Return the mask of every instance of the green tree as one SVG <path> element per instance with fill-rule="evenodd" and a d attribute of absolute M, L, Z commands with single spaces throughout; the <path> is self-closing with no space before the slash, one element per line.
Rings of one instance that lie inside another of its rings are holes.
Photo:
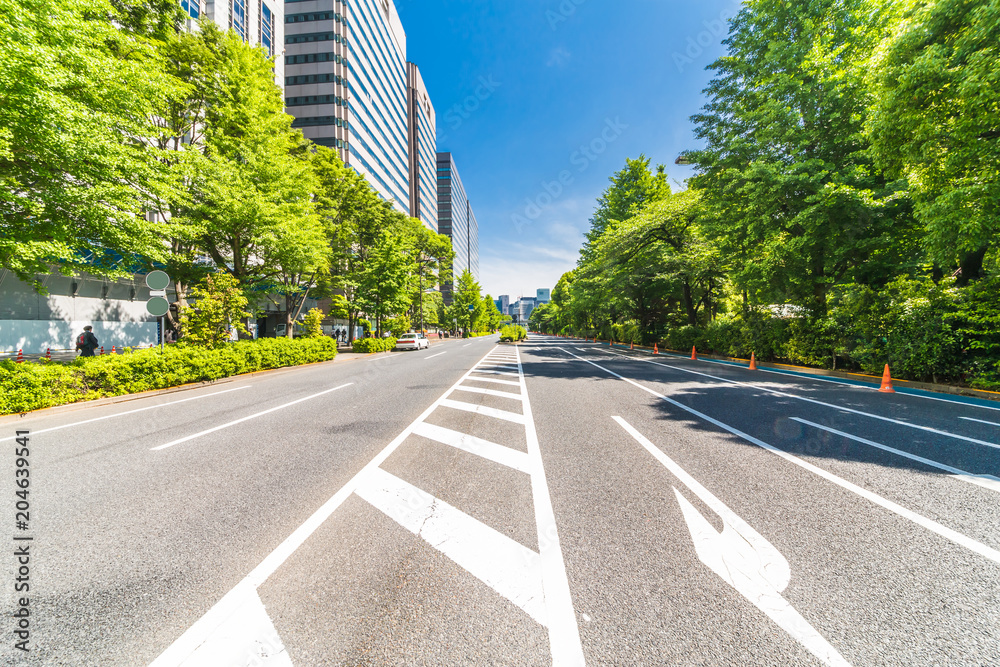
<path fill-rule="evenodd" d="M 185 342 L 213 349 L 223 345 L 230 340 L 230 328 L 235 328 L 238 333 L 248 333 L 240 320 L 249 316 L 246 309 L 248 302 L 237 279 L 230 274 L 219 272 L 208 276 L 204 279 L 203 286 L 195 286 L 189 295 L 194 303 L 181 311 L 181 329 Z"/>
<path fill-rule="evenodd" d="M 485 313 L 481 293 L 481 287 L 467 268 L 462 273 L 454 287 L 452 304 L 448 309 L 447 320 L 452 321 L 457 320 L 458 326 L 468 333 L 474 331 L 474 326 Z"/>
<path fill-rule="evenodd" d="M 916 202 L 915 214 L 926 229 L 925 245 L 937 262 L 951 270 L 960 268 L 960 284 L 984 276 L 983 261 L 988 249 L 996 247 L 1000 226 L 1000 27 L 1000 5 L 997 1 L 941 0 L 915 3 L 905 18 L 904 29 L 890 39 L 873 67 L 875 98 L 868 124 L 877 163 L 895 178 L 903 178 Z"/>
<path fill-rule="evenodd" d="M 151 110 L 178 85 L 162 68 L 156 47 L 176 20 L 179 8 L 173 3 L 156 6 L 135 2 L 96 0 L 0 0 L 0 132 L 0 264 L 41 289 L 34 275 L 49 273 L 50 265 L 108 275 L 127 275 L 139 258 L 163 259 L 165 254 L 152 224 L 142 216 L 148 202 L 173 186 L 161 170 L 160 152 L 142 139 L 156 134 L 148 121 Z M 154 20 L 144 18 L 156 9 L 166 12 Z"/>
<path fill-rule="evenodd" d="M 783 0 L 750 0 L 731 24 L 727 55 L 710 66 L 717 73 L 705 92 L 710 101 L 695 119 L 698 136 L 707 146 L 691 155 L 699 171 L 691 185 L 703 191 L 708 212 L 706 228 L 732 261 L 732 278 L 753 302 L 775 303 L 790 299 L 824 316 L 830 285 L 842 280 L 875 283 L 888 281 L 902 264 L 916 264 L 911 241 L 913 223 L 908 200 L 872 166 L 864 133 L 863 121 L 874 100 L 866 80 L 870 59 L 897 20 L 898 12 L 893 2 L 876 0 L 822 0 L 790 3 Z"/>

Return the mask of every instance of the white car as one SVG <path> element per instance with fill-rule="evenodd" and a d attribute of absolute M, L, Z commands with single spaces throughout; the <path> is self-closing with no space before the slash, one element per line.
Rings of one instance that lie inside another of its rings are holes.
<path fill-rule="evenodd" d="M 429 348 L 429 341 L 423 333 L 407 333 L 400 336 L 396 343 L 396 349 L 403 350 L 417 350 Z"/>

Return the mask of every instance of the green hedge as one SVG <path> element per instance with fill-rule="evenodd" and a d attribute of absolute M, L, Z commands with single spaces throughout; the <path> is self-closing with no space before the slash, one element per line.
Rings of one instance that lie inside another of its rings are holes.
<path fill-rule="evenodd" d="M 527 333 L 525 328 L 517 325 L 506 325 L 501 329 L 500 336 L 500 342 L 514 342 L 524 340 L 527 338 Z"/>
<path fill-rule="evenodd" d="M 190 383 L 208 381 L 250 372 L 331 360 L 336 356 L 336 344 L 330 337 L 308 339 L 274 338 L 235 342 L 213 351 L 184 344 L 168 345 L 162 353 L 156 349 L 93 357 L 80 357 L 70 363 L 46 362 L 17 364 L 10 361 L 0 362 L 0 414 L 19 413 L 69 403 L 172 387 Z"/>
<path fill-rule="evenodd" d="M 394 349 L 396 345 L 397 339 L 392 336 L 387 338 L 368 338 L 358 339 L 353 342 L 352 348 L 353 352 L 362 353 L 372 353 L 390 351 Z"/>

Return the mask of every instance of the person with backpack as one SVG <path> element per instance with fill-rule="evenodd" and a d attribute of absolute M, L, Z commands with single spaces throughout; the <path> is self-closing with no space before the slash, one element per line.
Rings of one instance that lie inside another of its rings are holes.
<path fill-rule="evenodd" d="M 75 349 L 81 352 L 80 356 L 85 356 L 90 357 L 95 356 L 94 352 L 99 345 L 98 339 L 92 332 L 92 326 L 89 325 L 84 327 L 84 331 L 78 336 Z"/>

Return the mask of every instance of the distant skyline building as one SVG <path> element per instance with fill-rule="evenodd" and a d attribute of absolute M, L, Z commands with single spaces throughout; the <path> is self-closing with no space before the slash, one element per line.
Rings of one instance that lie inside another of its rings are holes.
<path fill-rule="evenodd" d="M 510 299 L 509 295 L 501 295 L 497 298 L 500 305 L 499 309 L 502 314 L 508 314 L 510 303 Z"/>
<path fill-rule="evenodd" d="M 547 303 L 551 302 L 551 289 L 545 289 L 541 288 L 536 290 L 536 300 L 538 304 Z"/>
<path fill-rule="evenodd" d="M 451 268 L 453 276 L 452 284 L 443 284 L 441 290 L 446 304 L 450 305 L 452 301 L 453 285 L 459 278 L 464 270 L 469 270 L 475 279 L 479 281 L 478 235 L 478 224 L 473 213 L 465 189 L 450 152 L 438 152 L 437 163 L 438 232 L 450 237 L 455 255 Z"/>

